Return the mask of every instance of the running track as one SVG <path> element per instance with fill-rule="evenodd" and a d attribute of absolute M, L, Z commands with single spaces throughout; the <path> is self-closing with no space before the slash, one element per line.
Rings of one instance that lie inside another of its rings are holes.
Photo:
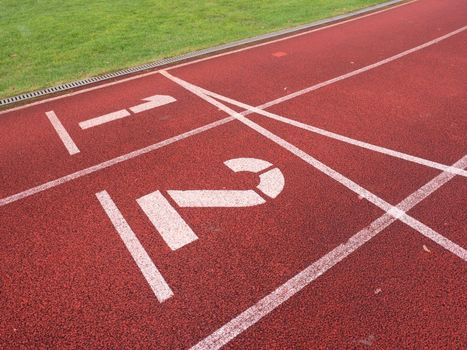
<path fill-rule="evenodd" d="M 466 205 L 467 7 L 465 0 L 419 0 L 317 30 L 94 87 L 0 112 L 0 247 L 0 348 L 29 348 L 280 349 L 458 349 L 466 346 Z"/>

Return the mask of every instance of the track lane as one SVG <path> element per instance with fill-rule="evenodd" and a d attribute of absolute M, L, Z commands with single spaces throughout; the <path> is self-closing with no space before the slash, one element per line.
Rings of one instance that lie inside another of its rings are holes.
<path fill-rule="evenodd" d="M 322 174 L 310 168 L 235 121 L 110 166 L 0 207 L 1 225 L 1 300 L 0 345 L 7 347 L 129 347 L 188 348 L 218 329 L 380 216 L 381 211 Z M 463 289 L 459 286 L 464 268 L 459 259 L 399 223 L 319 279 L 231 343 L 227 348 L 323 347 L 366 347 L 368 343 L 381 347 L 438 345 L 443 347 L 462 343 Z M 3 190 L 7 194 L 122 154 L 205 123 L 225 119 L 225 114 L 174 86 L 156 73 L 145 77 L 2 114 L 5 153 L 1 154 Z M 369 64 L 459 28 L 467 10 L 462 1 L 439 2 L 426 0 L 284 41 L 174 69 L 173 73 L 195 77 L 198 83 L 256 105 L 284 95 L 283 82 L 297 89 L 352 71 L 355 65 Z M 399 134 L 375 133 L 373 142 L 430 157 L 449 165 L 462 156 L 463 132 L 444 122 L 443 111 L 457 123 L 463 107 L 462 50 L 458 49 L 465 35 L 406 58 L 419 68 L 406 71 L 396 64 L 334 86 L 273 108 L 300 119 L 303 107 L 319 112 L 326 127 L 364 138 L 373 136 L 371 128 L 359 134 L 360 120 L 335 120 L 337 110 L 353 107 L 359 113 L 366 110 L 371 99 L 378 105 L 396 101 L 395 113 L 405 108 L 421 109 L 423 100 L 410 105 L 411 83 L 431 101 L 423 111 L 434 116 L 434 125 L 420 131 L 418 148 L 401 147 Z M 135 201 L 155 189 L 217 189 L 222 178 L 222 189 L 256 187 L 258 178 L 244 174 L 232 175 L 221 162 L 238 156 L 262 157 L 280 167 L 287 181 L 283 194 L 265 205 L 240 209 L 180 209 L 181 214 L 198 234 L 200 239 L 175 252 L 170 250 Z M 253 115 L 251 119 L 275 129 L 298 145 L 320 153 L 320 157 L 394 204 L 437 174 L 433 169 L 365 153 L 301 132 L 287 126 Z M 156 89 L 162 94 L 173 93 L 183 105 L 173 110 L 169 104 L 161 115 L 174 113 L 178 118 L 154 121 L 160 114 L 149 114 L 140 120 L 124 119 L 112 123 L 115 131 L 77 137 L 85 159 L 67 164 L 66 157 L 57 157 L 58 147 L 49 147 L 45 124 L 30 129 L 30 117 L 55 108 L 68 116 L 63 121 L 74 137 L 79 134 L 77 124 L 84 119 L 137 104 Z M 174 291 L 174 297 L 159 305 L 94 195 L 106 189 Z M 457 178 L 408 213 L 463 246 L 462 209 L 465 178 Z M 375 106 L 377 127 L 388 122 Z M 386 100 L 379 98 L 388 86 L 395 93 Z M 431 90 L 438 79 L 444 91 Z M 287 55 L 271 56 L 281 47 Z M 324 104 L 309 103 L 315 98 L 321 98 Z M 443 100 L 436 110 L 436 99 L 439 94 Z M 449 138 L 441 144 L 438 132 Z M 402 122 L 397 130 L 404 135 L 405 126 Z M 402 84 L 396 80 L 409 77 L 409 82 Z M 420 73 L 431 78 L 421 81 Z M 436 151 L 432 145 L 444 145 Z"/>
<path fill-rule="evenodd" d="M 381 211 L 358 198 L 325 176 L 313 171 L 275 146 L 265 146 L 261 138 L 237 122 L 208 131 L 205 136 L 193 137 L 143 157 L 135 159 L 26 199 L 0 208 L 2 220 L 0 243 L 3 247 L 1 273 L 3 277 L 2 297 L 2 347 L 15 347 L 18 343 L 30 348 L 37 342 L 46 346 L 60 348 L 74 343 L 89 346 L 126 346 L 187 348 L 257 300 L 379 216 Z M 225 160 L 245 156 L 268 160 L 283 171 L 286 181 L 284 190 L 277 198 L 257 207 L 245 208 L 179 209 L 180 213 L 198 235 L 200 239 L 179 250 L 171 251 L 137 205 L 136 199 L 158 189 L 244 189 L 256 186 L 258 179 L 254 174 L 234 174 L 222 164 Z M 103 190 L 108 192 L 173 290 L 174 296 L 162 304 L 157 301 L 96 199 L 94 194 Z"/>

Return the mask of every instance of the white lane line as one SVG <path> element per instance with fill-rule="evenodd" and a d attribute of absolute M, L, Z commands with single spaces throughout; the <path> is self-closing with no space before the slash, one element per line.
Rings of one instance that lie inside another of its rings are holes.
<path fill-rule="evenodd" d="M 79 123 L 79 125 L 83 130 L 86 129 L 107 123 L 116 120 L 121 119 L 127 117 L 131 115 L 127 110 L 123 109 L 124 110 L 121 110 L 110 113 L 100 116 L 83 121 Z"/>
<path fill-rule="evenodd" d="M 423 49 L 438 43 L 449 38 L 466 30 L 467 26 L 464 26 L 447 34 L 410 49 L 385 59 L 340 76 L 334 78 L 284 96 L 264 104 L 258 107 L 260 109 L 265 109 L 274 105 L 278 104 L 324 87 L 360 74 L 376 68 L 386 64 Z"/>
<path fill-rule="evenodd" d="M 384 200 L 328 166 L 297 147 L 257 124 L 204 93 L 198 87 L 179 78 L 173 76 L 166 72 L 162 72 L 166 77 L 177 83 L 209 103 L 224 111 L 244 124 L 304 161 L 316 169 L 320 171 L 354 192 L 419 232 L 426 237 L 441 245 L 441 246 L 465 261 L 467 261 L 467 251 L 455 243 L 449 240 L 414 218 L 408 215 L 403 211 L 398 208 L 393 206 Z"/>
<path fill-rule="evenodd" d="M 170 70 L 189 65 L 236 53 L 279 42 L 284 41 L 315 32 L 342 25 L 346 23 L 355 21 L 378 14 L 392 10 L 418 1 L 419 0 L 412 0 L 387 8 L 343 21 L 317 28 L 281 38 L 253 45 L 230 51 L 225 52 L 215 55 L 210 56 L 179 64 L 171 67 L 165 68 L 165 70 Z M 114 81 L 83 89 L 77 91 L 46 99 L 34 102 L 2 111 L 0 111 L 0 115 L 37 105 L 56 100 L 76 95 L 114 85 L 142 78 L 151 75 L 158 74 L 160 70 L 156 70 L 145 73 L 138 74 L 130 77 Z"/>
<path fill-rule="evenodd" d="M 57 133 L 60 139 L 64 145 L 70 155 L 73 155 L 79 153 L 80 151 L 65 128 L 56 115 L 54 111 L 49 111 L 45 113 Z"/>
<path fill-rule="evenodd" d="M 172 250 L 176 250 L 198 239 L 197 235 L 193 231 L 185 221 L 162 194 L 159 190 L 137 199 L 137 202 L 145 213 L 153 225 L 160 234 L 166 243 Z"/>
<path fill-rule="evenodd" d="M 0 207 L 7 204 L 11 203 L 34 194 L 62 184 L 88 174 L 119 163 L 123 161 L 151 151 L 160 147 L 155 144 L 125 155 L 120 156 L 94 166 L 43 184 L 13 195 L 0 199 Z M 168 142 L 168 144 L 178 141 L 178 137 L 191 133 L 194 135 L 217 126 L 225 124 L 235 119 L 232 117 L 228 117 L 218 121 L 193 130 L 162 142 Z M 318 84 L 295 93 L 284 96 L 279 99 L 274 100 L 257 107 L 255 108 L 263 109 L 290 99 L 300 95 L 317 89 L 322 84 Z M 246 111 L 241 114 L 244 115 L 248 115 L 252 112 Z M 336 81 L 343 80 L 338 78 L 333 79 Z M 175 139 L 174 142 L 170 140 Z M 149 149 L 148 152 L 144 150 Z M 157 71 L 158 74 L 161 71 Z M 182 139 L 186 137 L 181 137 Z"/>
<path fill-rule="evenodd" d="M 213 122 L 178 135 L 165 140 L 145 147 L 100 163 L 95 165 L 56 179 L 28 189 L 10 196 L 0 199 L 0 207 L 17 201 L 68 182 L 96 172 L 134 158 L 161 148 L 179 141 L 201 133 L 227 123 L 235 119 L 232 117 L 229 117 Z"/>
<path fill-rule="evenodd" d="M 96 196 L 117 232 L 149 285 L 159 302 L 163 302 L 173 296 L 173 292 L 155 265 L 120 211 L 106 191 L 100 191 Z"/>
<path fill-rule="evenodd" d="M 408 154 L 383 147 L 358 140 L 335 133 L 288 118 L 263 110 L 258 107 L 254 107 L 249 105 L 202 88 L 198 89 L 207 95 L 228 103 L 241 107 L 250 112 L 247 114 L 255 113 L 308 131 L 333 139 L 340 141 L 373 151 L 422 165 L 443 171 L 449 172 L 466 177 L 467 177 L 467 171 L 443 164 Z M 245 117 L 246 113 L 240 113 Z"/>
<path fill-rule="evenodd" d="M 256 303 L 241 313 L 216 331 L 193 346 L 190 350 L 210 350 L 219 349 L 250 327 L 255 324 L 263 318 L 337 264 L 375 237 L 386 228 L 398 219 L 386 213 L 366 227 L 354 235 L 346 242 L 340 245 L 313 263 Z M 396 207 L 403 211 L 410 210 L 453 178 L 455 175 L 451 173 L 443 172 L 402 201 Z M 465 155 L 461 160 L 452 166 L 464 168 L 467 166 L 467 158 Z"/>

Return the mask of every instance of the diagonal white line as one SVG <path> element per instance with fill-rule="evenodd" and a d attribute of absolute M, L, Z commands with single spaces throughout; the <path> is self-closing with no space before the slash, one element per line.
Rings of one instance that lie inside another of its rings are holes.
<path fill-rule="evenodd" d="M 439 170 L 467 177 L 467 171 L 443 164 L 408 154 L 372 144 L 351 138 L 300 122 L 263 110 L 259 107 L 254 107 L 200 87 L 199 90 L 200 91 L 207 95 L 228 103 L 244 108 L 244 109 L 250 113 L 240 113 L 244 116 L 253 113 L 259 114 L 264 116 L 293 126 L 330 138 L 356 146 L 397 158 L 412 162 Z"/>
<path fill-rule="evenodd" d="M 275 290 L 247 309 L 210 335 L 202 340 L 191 348 L 191 350 L 212 350 L 219 349 L 225 345 L 248 328 L 252 326 L 311 283 L 341 261 L 347 257 L 380 233 L 386 228 L 398 219 L 386 213 L 350 238 L 348 241 L 340 245 L 331 251 L 287 281 Z M 452 179 L 455 175 L 451 173 L 443 172 L 419 189 L 405 199 L 396 206 L 400 211 L 407 211 L 411 209 Z M 453 165 L 464 169 L 467 165 L 467 157 L 465 156 Z"/>
<path fill-rule="evenodd" d="M 61 122 L 58 118 L 54 111 L 47 111 L 46 115 L 59 137 L 62 142 L 70 155 L 73 155 L 81 152 Z"/>
<path fill-rule="evenodd" d="M 403 211 L 398 208 L 393 206 L 384 200 L 323 163 L 297 147 L 257 124 L 204 93 L 198 87 L 179 78 L 173 76 L 166 72 L 162 73 L 168 78 L 204 100 L 224 111 L 244 124 L 304 161 L 313 167 L 320 171 L 367 200 L 419 232 L 426 237 L 441 245 L 441 246 L 465 261 L 467 261 L 467 251 L 460 246 L 444 237 L 416 219 L 408 215 Z"/>

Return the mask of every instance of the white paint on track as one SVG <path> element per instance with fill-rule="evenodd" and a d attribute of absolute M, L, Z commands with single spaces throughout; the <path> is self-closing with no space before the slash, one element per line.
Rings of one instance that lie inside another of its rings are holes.
<path fill-rule="evenodd" d="M 143 99 L 146 103 L 141 104 L 131 107 L 130 108 L 131 112 L 135 113 L 135 114 L 139 113 L 155 108 L 168 104 L 172 103 L 176 101 L 176 99 L 171 96 L 165 95 L 155 95 Z"/>
<path fill-rule="evenodd" d="M 127 117 L 131 115 L 127 110 L 123 109 L 118 111 L 113 112 L 97 117 L 83 121 L 79 123 L 80 128 L 84 130 L 85 129 L 91 128 L 97 126 L 113 121 Z"/>
<path fill-rule="evenodd" d="M 340 245 L 287 281 L 275 290 L 247 309 L 210 335 L 202 340 L 191 348 L 191 350 L 215 350 L 221 348 L 250 327 L 254 325 L 289 299 L 365 244 L 379 234 L 386 228 L 396 221 L 396 217 L 386 213 L 350 238 L 347 242 Z M 408 211 L 452 179 L 455 175 L 447 172 L 443 172 L 401 202 L 396 207 L 403 212 Z M 467 165 L 467 158 L 466 156 L 452 166 L 464 169 Z"/>
<path fill-rule="evenodd" d="M 156 191 L 137 199 L 138 203 L 156 229 L 160 234 L 166 243 L 172 250 L 176 250 L 198 239 L 197 235 L 193 231 L 163 195 L 160 191 Z"/>
<path fill-rule="evenodd" d="M 211 208 L 218 207 L 249 207 L 264 204 L 266 201 L 253 190 L 169 190 L 168 193 L 171 198 L 181 207 Z"/>
<path fill-rule="evenodd" d="M 70 155 L 73 155 L 81 152 L 65 128 L 56 115 L 54 111 L 47 111 L 46 115 L 59 137 L 62 142 Z"/>
<path fill-rule="evenodd" d="M 285 179 L 282 173 L 278 168 L 274 168 L 260 175 L 260 182 L 256 188 L 269 197 L 273 199 L 277 197 L 282 191 L 285 185 Z"/>
<path fill-rule="evenodd" d="M 251 158 L 234 158 L 236 159 L 231 159 L 224 162 L 225 165 L 230 169 L 235 172 L 249 172 L 258 173 L 267 169 L 268 168 L 273 166 L 271 163 L 261 159 Z"/>
<path fill-rule="evenodd" d="M 159 302 L 163 302 L 173 296 L 173 292 L 155 265 L 131 228 L 110 196 L 106 191 L 100 191 L 96 196 L 108 217 L 128 250 Z"/>
<path fill-rule="evenodd" d="M 265 199 L 253 190 L 169 190 L 167 194 L 181 207 L 195 207 L 199 208 L 226 207 L 248 207 L 266 203 Z M 285 180 L 283 174 L 277 167 L 259 175 L 260 181 L 256 188 L 267 196 L 274 199 L 281 193 L 285 185 Z M 251 158 L 236 158 L 224 162 L 225 165 L 235 172 L 249 172 L 258 173 L 272 166 L 272 164 L 261 159 Z"/>
<path fill-rule="evenodd" d="M 358 140 L 339 134 L 316 127 L 288 118 L 263 110 L 264 107 L 254 107 L 249 105 L 199 87 L 200 91 L 207 95 L 217 99 L 245 109 L 248 113 L 240 113 L 244 116 L 254 113 L 303 129 L 323 136 L 343 142 L 359 147 L 418 164 L 462 176 L 467 177 L 467 171 L 443 164 L 408 154 Z"/>
<path fill-rule="evenodd" d="M 333 179 L 360 196 L 366 199 L 373 204 L 406 224 L 428 238 L 439 244 L 444 248 L 467 262 L 467 251 L 455 243 L 444 237 L 416 219 L 410 216 L 398 208 L 393 206 L 384 200 L 328 166 L 297 147 L 231 109 L 218 101 L 207 95 L 200 89 L 196 86 L 181 79 L 173 76 L 166 72 L 162 72 L 165 76 L 199 97 L 210 103 L 230 115 L 284 149 L 288 151 L 316 169 Z"/>

